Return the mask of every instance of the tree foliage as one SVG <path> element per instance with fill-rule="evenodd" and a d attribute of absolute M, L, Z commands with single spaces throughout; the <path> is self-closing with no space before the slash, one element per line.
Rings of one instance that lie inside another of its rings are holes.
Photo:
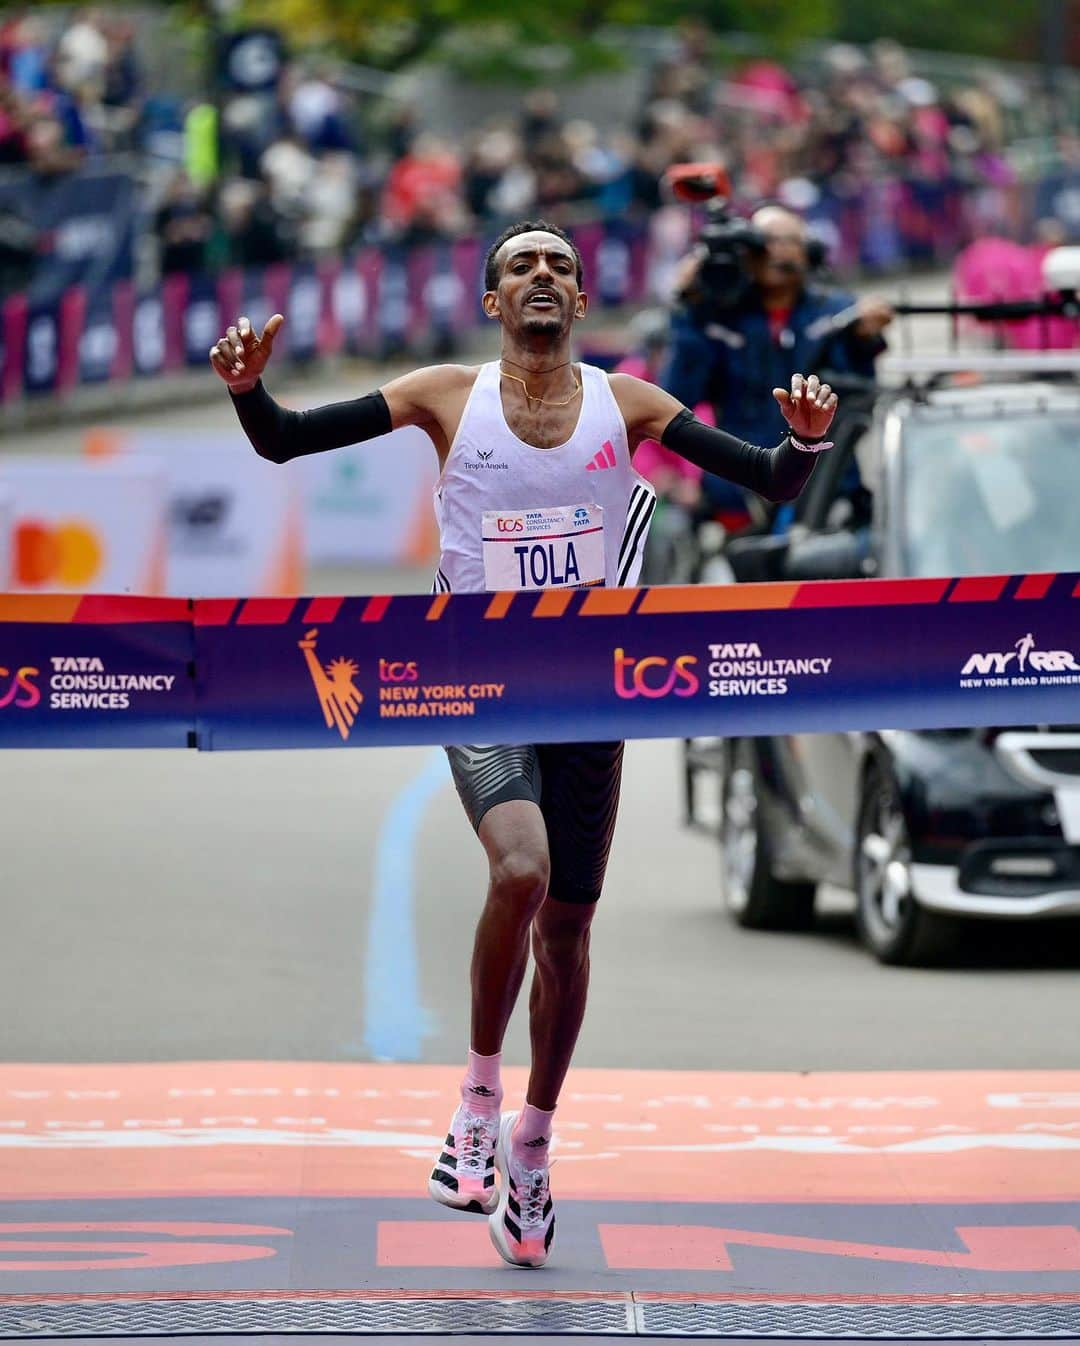
<path fill-rule="evenodd" d="M 978 4 L 946 4 L 939 0 L 731 0 L 544 0 L 543 4 L 509 6 L 500 0 L 295 0 L 242 0 L 232 20 L 278 26 L 298 48 L 309 47 L 392 70 L 432 53 L 472 54 L 482 67 L 504 55 L 510 64 L 503 71 L 516 79 L 528 77 L 530 57 L 542 70 L 556 49 L 566 54 L 563 74 L 574 73 L 612 49 L 598 41 L 600 34 L 617 26 L 664 28 L 692 18 L 703 22 L 718 36 L 736 31 L 756 36 L 765 50 L 783 56 L 804 40 L 831 39 L 864 42 L 887 36 L 907 45 L 1000 56 L 1033 56 L 1037 53 L 1040 7 L 1032 0 L 979 0 Z M 1072 0 L 1046 0 L 1066 5 Z"/>

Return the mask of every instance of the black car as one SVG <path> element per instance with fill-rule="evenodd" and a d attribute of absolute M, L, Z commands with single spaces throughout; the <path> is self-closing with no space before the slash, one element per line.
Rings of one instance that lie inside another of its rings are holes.
<path fill-rule="evenodd" d="M 1002 730 L 880 731 L 689 741 L 686 762 L 688 818 L 700 821 L 702 773 L 719 773 L 722 897 L 737 923 L 754 928 L 806 928 L 813 920 L 816 888 L 824 882 L 855 889 L 859 936 L 883 963 L 921 962 L 946 948 L 960 918 L 1028 919 L 1080 914 L 1080 704 L 1074 725 Z M 1080 355 L 1064 381 L 992 373 L 952 385 L 942 373 L 921 385 L 858 400 L 802 499 L 797 523 L 785 537 L 755 536 L 730 542 L 726 555 L 738 580 L 1040 573 L 1080 569 L 1080 387 Z M 1080 629 L 1071 649 L 1080 656 Z"/>

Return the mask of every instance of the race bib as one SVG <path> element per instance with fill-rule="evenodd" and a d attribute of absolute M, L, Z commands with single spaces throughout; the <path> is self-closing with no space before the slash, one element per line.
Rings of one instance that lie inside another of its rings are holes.
<path fill-rule="evenodd" d="M 602 507 L 596 504 L 579 505 L 519 511 L 485 511 L 482 516 L 482 543 L 486 586 L 488 590 L 531 590 L 604 584 L 605 558 Z"/>

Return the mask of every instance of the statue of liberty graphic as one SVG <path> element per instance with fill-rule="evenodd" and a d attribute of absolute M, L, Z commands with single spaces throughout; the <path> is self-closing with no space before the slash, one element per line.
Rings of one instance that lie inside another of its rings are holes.
<path fill-rule="evenodd" d="M 343 741 L 347 741 L 358 710 L 363 701 L 363 695 L 352 681 L 360 669 L 354 660 L 337 658 L 324 667 L 318 661 L 315 652 L 318 628 L 307 632 L 298 645 L 303 652 L 322 708 L 327 728 L 337 728 Z"/>

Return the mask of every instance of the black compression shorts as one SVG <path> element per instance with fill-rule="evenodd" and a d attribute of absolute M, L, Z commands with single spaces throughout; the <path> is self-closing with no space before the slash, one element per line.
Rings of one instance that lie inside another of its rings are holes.
<path fill-rule="evenodd" d="M 592 903 L 600 897 L 616 819 L 620 791 L 623 743 L 548 744 L 508 746 L 453 746 L 446 749 L 458 793 L 475 830 L 492 806 L 515 799 L 534 802 L 541 810 L 547 831 L 551 869 L 549 896 L 562 901 Z"/>

